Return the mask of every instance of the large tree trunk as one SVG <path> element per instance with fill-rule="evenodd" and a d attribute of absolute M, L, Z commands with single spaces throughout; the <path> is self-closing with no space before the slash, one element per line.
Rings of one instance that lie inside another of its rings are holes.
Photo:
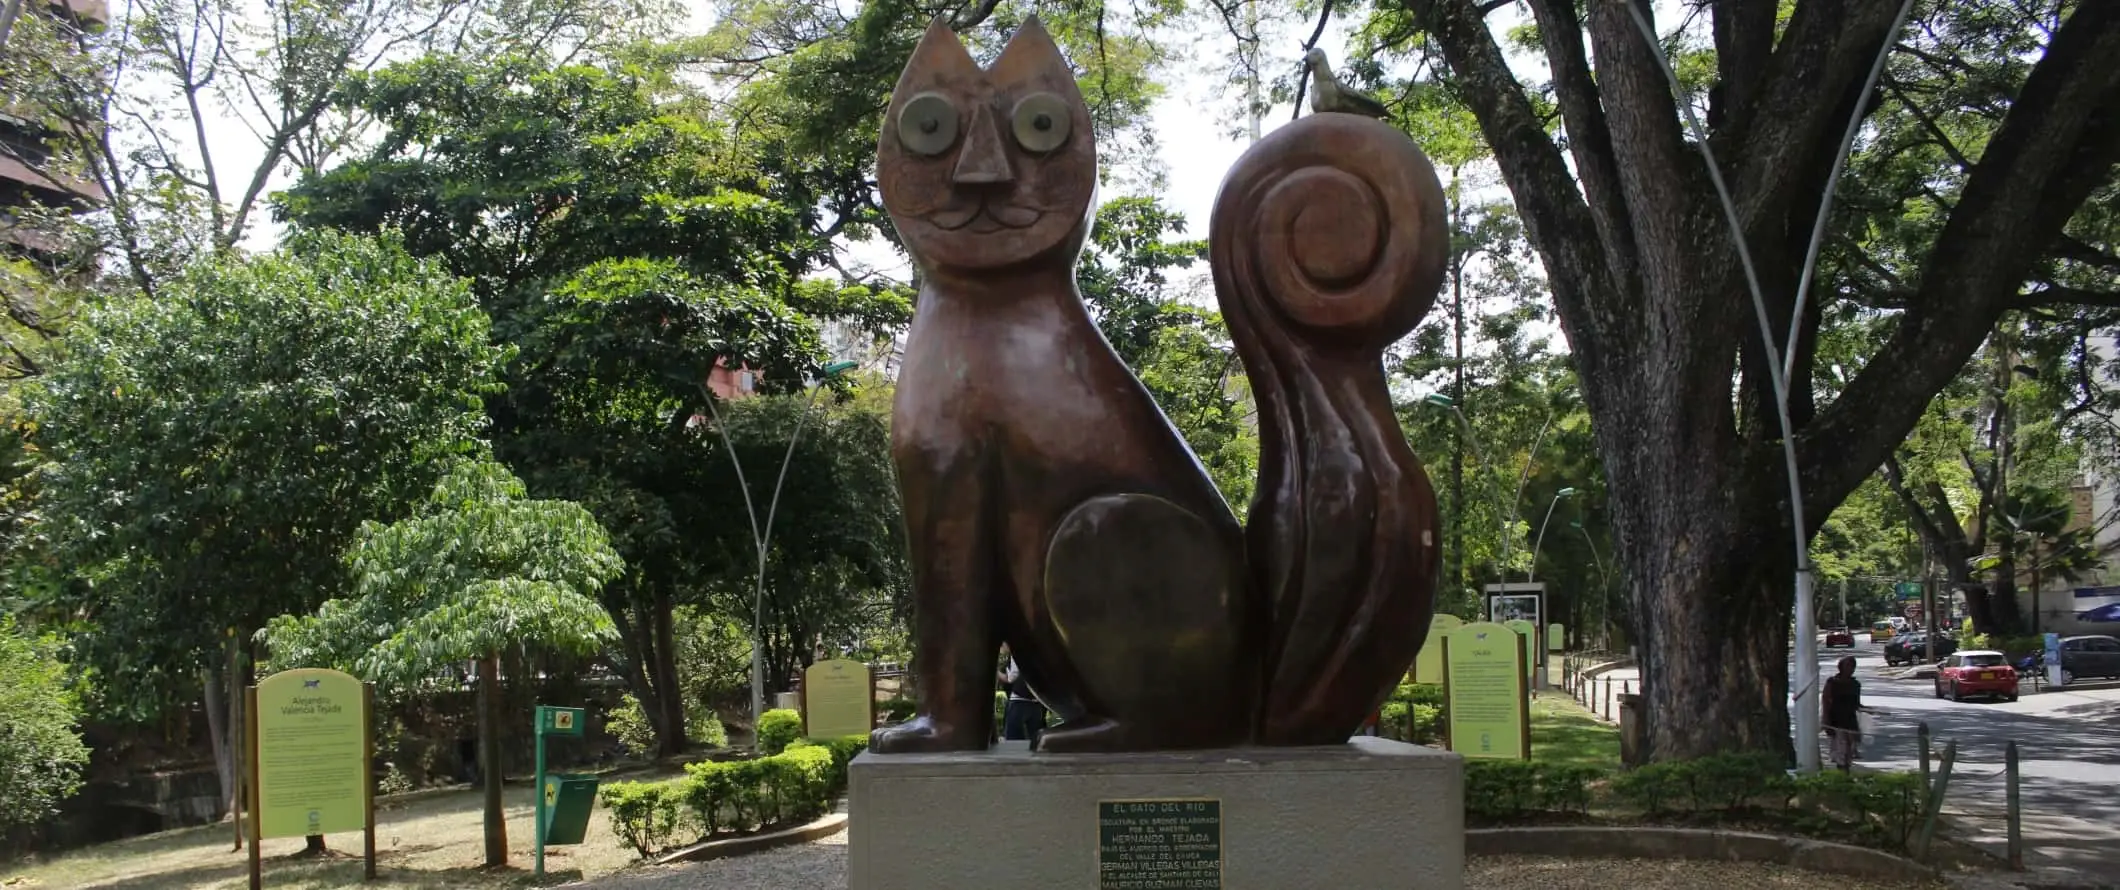
<path fill-rule="evenodd" d="M 481 778 L 483 786 L 484 861 L 486 866 L 496 868 L 506 866 L 508 849 L 503 797 L 503 785 L 505 765 L 501 741 L 501 725 L 504 718 L 500 712 L 501 696 L 498 653 L 491 653 L 477 660 L 477 727 Z"/>
<path fill-rule="evenodd" d="M 1653 54 L 1660 49 L 1636 30 L 1627 0 L 1531 0 L 1573 164 L 1569 164 L 1509 63 L 1476 0 L 1402 0 L 1445 59 L 1457 94 L 1472 108 L 1539 252 L 1593 420 L 1610 484 L 1619 565 L 1625 568 L 1647 687 L 1650 755 L 1660 759 L 1742 749 L 1789 752 L 1786 656 L 1794 555 L 1779 427 L 1767 392 L 1767 354 L 1722 208 Z M 1802 524 L 1811 531 L 1904 440 L 1932 397 L 1960 370 L 2004 310 L 2016 306 L 2036 260 L 2053 252 L 2062 230 L 2120 153 L 2120 3 L 2077 4 L 2019 90 L 2006 116 L 1972 165 L 1891 336 L 1830 404 L 1813 414 L 1808 336 L 1798 343 L 1789 407 L 1804 498 Z M 1769 3 L 1712 0 L 1719 87 L 1711 99 L 1712 138 L 1745 242 L 1754 248 L 1770 326 L 1788 330 L 1804 240 L 1847 117 L 1900 4 L 1897 0 L 1799 0 L 1784 26 Z M 1797 707 L 1818 708 L 1815 690 L 1798 690 Z"/>
<path fill-rule="evenodd" d="M 656 702 L 659 713 L 658 738 L 661 756 L 683 755 L 689 743 L 685 718 L 686 702 L 675 661 L 674 604 L 667 590 L 658 589 L 654 595 L 652 612 L 653 644 L 651 663 L 652 679 L 660 693 Z"/>

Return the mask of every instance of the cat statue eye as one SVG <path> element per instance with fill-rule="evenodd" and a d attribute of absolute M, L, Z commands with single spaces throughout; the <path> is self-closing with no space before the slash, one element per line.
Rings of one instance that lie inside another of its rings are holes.
<path fill-rule="evenodd" d="M 1023 148 L 1034 153 L 1042 153 L 1054 150 L 1066 141 L 1071 125 L 1070 107 L 1066 101 L 1050 92 L 1036 92 L 1018 101 L 1012 113 L 1012 129 L 1014 137 Z"/>
<path fill-rule="evenodd" d="M 936 155 L 948 149 L 955 141 L 958 129 L 958 115 L 956 107 L 942 93 L 924 92 L 909 99 L 901 111 L 898 123 L 898 136 L 903 145 L 910 151 L 925 155 Z"/>

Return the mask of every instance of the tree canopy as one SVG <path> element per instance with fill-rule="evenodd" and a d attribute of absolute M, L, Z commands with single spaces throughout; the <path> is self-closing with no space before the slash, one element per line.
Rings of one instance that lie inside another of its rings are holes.
<path fill-rule="evenodd" d="M 74 656 L 95 674 L 100 705 L 144 715 L 193 690 L 192 680 L 231 632 L 246 635 L 276 614 L 307 611 L 347 589 L 340 558 L 363 520 L 402 516 L 434 482 L 442 460 L 469 452 L 485 424 L 479 399 L 493 392 L 505 349 L 495 346 L 466 285 L 437 264 L 415 260 L 392 240 L 317 233 L 258 257 L 224 256 L 197 261 L 153 299 L 123 295 L 95 308 L 68 342 L 67 355 L 29 389 L 24 410 L 31 443 L 41 454 L 37 507 L 48 543 L 40 564 L 61 577 L 42 607 L 79 630 Z"/>

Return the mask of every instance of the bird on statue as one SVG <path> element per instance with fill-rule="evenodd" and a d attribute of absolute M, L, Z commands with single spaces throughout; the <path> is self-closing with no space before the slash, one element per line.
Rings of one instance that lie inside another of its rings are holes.
<path fill-rule="evenodd" d="M 1312 48 L 1305 55 L 1311 74 L 1311 107 L 1314 113 L 1347 113 L 1382 119 L 1389 118 L 1390 111 L 1378 100 L 1341 84 L 1334 76 L 1322 49 Z"/>

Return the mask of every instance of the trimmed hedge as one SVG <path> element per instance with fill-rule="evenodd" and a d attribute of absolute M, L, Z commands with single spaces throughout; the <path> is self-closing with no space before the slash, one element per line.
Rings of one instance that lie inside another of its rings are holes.
<path fill-rule="evenodd" d="M 605 786 L 599 791 L 616 833 L 644 858 L 677 845 L 679 836 L 708 841 L 718 835 L 740 833 L 809 821 L 823 815 L 846 786 L 846 765 L 868 745 L 867 736 L 851 736 L 820 741 L 792 740 L 777 754 L 750 760 L 694 763 L 686 766 L 687 778 L 652 783 L 620 782 Z"/>
<path fill-rule="evenodd" d="M 756 742 L 760 755 L 769 756 L 780 754 L 792 743 L 801 738 L 803 731 L 803 722 L 800 712 L 790 709 L 771 709 L 760 715 L 756 729 Z"/>
<path fill-rule="evenodd" d="M 1718 819 L 1779 814 L 1803 831 L 1826 832 L 1836 828 L 1851 832 L 1866 842 L 1886 849 L 1904 850 L 1923 815 L 1926 796 L 1918 776 L 1900 773 L 1846 774 L 1835 771 L 1791 777 L 1776 756 L 1757 754 L 1725 754 L 1689 761 L 1660 762 L 1615 775 L 1598 768 L 1536 762 L 1476 760 L 1466 762 L 1465 810 L 1471 821 L 1489 823 L 1525 821 L 1546 814 L 1580 814 L 1594 808 L 1633 812 L 1644 816 Z"/>

